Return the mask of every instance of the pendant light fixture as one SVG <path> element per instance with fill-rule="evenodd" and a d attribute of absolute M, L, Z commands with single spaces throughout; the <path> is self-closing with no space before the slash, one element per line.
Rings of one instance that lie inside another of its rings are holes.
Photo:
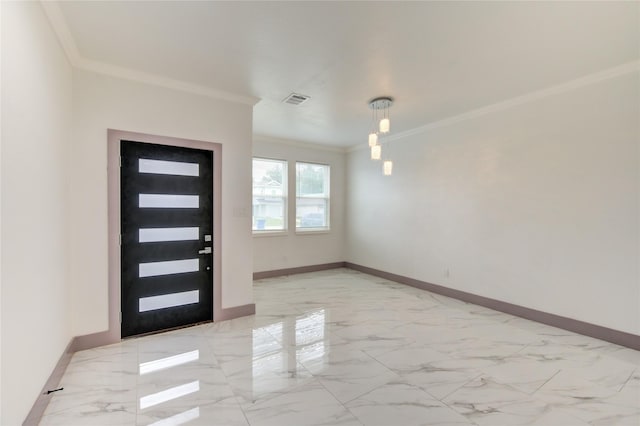
<path fill-rule="evenodd" d="M 377 145 L 378 141 L 378 136 L 375 124 L 376 118 L 376 110 L 372 109 L 372 129 L 369 135 L 368 139 L 368 143 L 371 148 L 376 145 Z"/>
<path fill-rule="evenodd" d="M 378 136 L 377 133 L 373 132 L 369 134 L 368 143 L 369 143 L 369 147 L 373 147 L 373 146 L 377 145 L 378 140 Z"/>
<path fill-rule="evenodd" d="M 385 160 L 383 163 L 383 173 L 385 176 L 389 176 L 392 175 L 393 163 L 391 160 Z"/>
<path fill-rule="evenodd" d="M 371 159 L 374 160 L 380 160 L 381 158 L 381 145 L 377 145 L 377 144 L 371 147 Z"/>
<path fill-rule="evenodd" d="M 371 160 L 382 160 L 382 142 L 381 137 L 390 132 L 390 124 L 389 109 L 393 104 L 393 99 L 389 97 L 379 97 L 369 101 L 369 108 L 372 109 L 372 129 L 368 138 L 368 143 L 371 150 Z M 383 173 L 386 177 L 392 174 L 393 164 L 391 160 L 386 159 L 383 162 Z"/>
<path fill-rule="evenodd" d="M 379 125 L 379 129 L 380 133 L 388 133 L 390 130 L 390 122 L 389 118 L 384 118 L 380 120 Z"/>
<path fill-rule="evenodd" d="M 379 97 L 374 99 L 369 102 L 369 106 L 374 112 L 374 120 L 375 122 L 378 116 L 378 111 L 381 111 L 380 115 L 380 119 L 378 123 L 378 129 L 381 134 L 389 133 L 390 129 L 390 124 L 389 109 L 393 104 L 393 99 L 389 97 Z"/>

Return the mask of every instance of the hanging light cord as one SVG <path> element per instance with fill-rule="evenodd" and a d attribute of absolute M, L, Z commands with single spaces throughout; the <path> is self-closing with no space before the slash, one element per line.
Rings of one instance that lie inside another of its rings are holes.
<path fill-rule="evenodd" d="M 372 131 L 373 133 L 377 133 L 376 126 L 376 112 L 375 108 L 372 108 Z"/>

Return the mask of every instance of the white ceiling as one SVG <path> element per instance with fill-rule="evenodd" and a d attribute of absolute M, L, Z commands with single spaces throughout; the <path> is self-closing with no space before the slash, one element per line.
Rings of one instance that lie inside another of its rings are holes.
<path fill-rule="evenodd" d="M 376 96 L 389 95 L 396 99 L 391 111 L 392 132 L 399 132 L 574 79 L 640 58 L 640 2 L 185 2 L 99 2 L 75 1 L 59 3 L 67 25 L 82 58 L 154 74 L 231 93 L 261 98 L 254 111 L 254 134 L 339 146 L 365 143 L 372 118 L 366 102 Z M 311 96 L 311 100 L 297 108 L 280 102 L 292 91 Z"/>

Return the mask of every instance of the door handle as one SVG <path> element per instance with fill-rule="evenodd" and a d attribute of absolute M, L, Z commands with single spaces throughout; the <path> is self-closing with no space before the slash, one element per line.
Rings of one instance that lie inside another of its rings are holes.
<path fill-rule="evenodd" d="M 212 247 L 208 246 L 207 247 L 203 247 L 205 248 L 201 250 L 200 249 L 198 253 L 201 254 L 211 254 L 212 252 Z"/>

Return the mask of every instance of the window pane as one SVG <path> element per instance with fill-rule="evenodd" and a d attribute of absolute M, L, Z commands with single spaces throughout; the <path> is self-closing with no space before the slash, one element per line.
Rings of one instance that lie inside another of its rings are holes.
<path fill-rule="evenodd" d="M 285 199 L 278 197 L 269 197 L 253 196 L 253 230 L 281 230 L 285 229 Z"/>
<path fill-rule="evenodd" d="M 160 194 L 140 194 L 139 195 L 139 208 L 199 208 L 199 196 L 197 195 Z"/>
<path fill-rule="evenodd" d="M 281 230 L 286 229 L 287 172 L 286 161 L 254 158 L 253 161 L 253 231 Z"/>
<path fill-rule="evenodd" d="M 185 176 L 199 176 L 199 163 L 190 163 L 171 161 L 145 159 L 139 158 L 139 173 L 161 174 Z"/>
<path fill-rule="evenodd" d="M 194 290 L 185 292 L 140 298 L 139 301 L 139 312 L 144 312 L 172 307 L 181 306 L 192 304 L 199 303 L 199 290 Z"/>
<path fill-rule="evenodd" d="M 326 199 L 306 198 L 297 198 L 296 209 L 296 223 L 298 228 L 328 228 L 328 210 L 327 206 L 328 202 Z"/>
<path fill-rule="evenodd" d="M 330 167 L 327 165 L 304 163 L 296 163 L 296 228 L 329 228 L 329 209 Z"/>
<path fill-rule="evenodd" d="M 147 277 L 194 272 L 199 271 L 199 258 L 191 259 L 168 261 L 141 263 L 139 265 L 139 278 Z"/>
<path fill-rule="evenodd" d="M 329 166 L 323 165 L 304 163 L 296 163 L 296 192 L 297 196 L 328 197 L 329 193 Z"/>
<path fill-rule="evenodd" d="M 143 228 L 139 229 L 139 243 L 148 242 L 159 242 L 178 241 L 199 240 L 199 227 L 177 227 L 173 228 Z"/>

